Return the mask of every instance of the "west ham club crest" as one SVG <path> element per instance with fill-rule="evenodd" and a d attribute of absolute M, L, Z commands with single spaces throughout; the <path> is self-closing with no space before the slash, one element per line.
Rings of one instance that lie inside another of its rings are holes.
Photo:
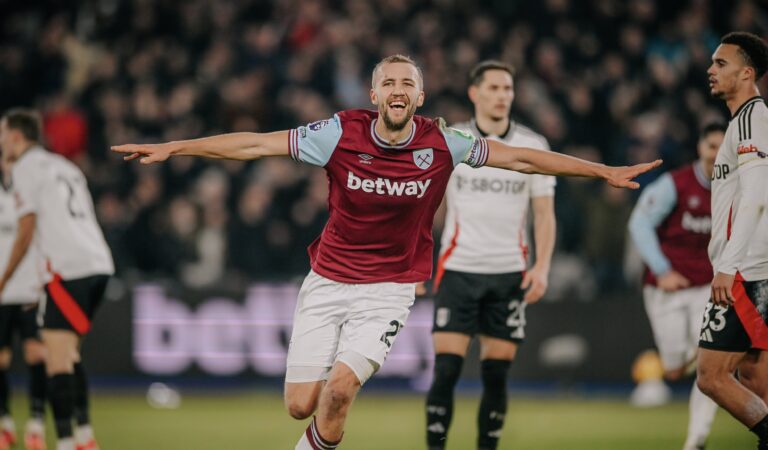
<path fill-rule="evenodd" d="M 431 166 L 433 162 L 433 151 L 432 147 L 427 149 L 417 150 L 412 152 L 414 162 L 420 169 L 425 170 Z"/>

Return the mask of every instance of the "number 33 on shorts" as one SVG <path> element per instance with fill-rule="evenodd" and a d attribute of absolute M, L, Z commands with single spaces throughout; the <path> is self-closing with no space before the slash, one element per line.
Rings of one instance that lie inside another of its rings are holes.
<path fill-rule="evenodd" d="M 726 314 L 729 310 L 729 306 L 725 306 L 715 305 L 710 301 L 705 308 L 701 332 L 700 340 L 706 342 L 712 342 L 712 332 L 718 332 L 723 330 L 726 325 Z"/>

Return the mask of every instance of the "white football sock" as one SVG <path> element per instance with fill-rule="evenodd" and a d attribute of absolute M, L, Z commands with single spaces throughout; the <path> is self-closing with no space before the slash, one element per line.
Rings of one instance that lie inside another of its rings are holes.
<path fill-rule="evenodd" d="M 687 438 L 685 444 L 684 449 L 694 449 L 703 446 L 706 442 L 708 436 L 715 416 L 717 412 L 718 406 L 714 401 L 700 391 L 694 381 L 689 401 L 689 422 Z"/>
<path fill-rule="evenodd" d="M 45 431 L 45 427 L 44 423 L 41 419 L 37 418 L 32 418 L 27 421 L 25 428 L 25 432 L 27 433 L 43 435 L 44 437 Z"/>
<path fill-rule="evenodd" d="M 307 438 L 306 432 L 302 433 L 302 434 L 300 439 L 295 447 L 295 450 L 314 450 L 309 441 Z"/>
<path fill-rule="evenodd" d="M 70 437 L 68 438 L 60 439 L 57 441 L 56 450 L 74 450 L 76 449 L 74 439 Z"/>
<path fill-rule="evenodd" d="M 4 430 L 15 432 L 15 424 L 13 419 L 10 415 L 7 415 L 0 417 L 0 426 Z"/>
<path fill-rule="evenodd" d="M 93 428 L 89 425 L 80 425 L 75 428 L 74 433 L 76 441 L 80 444 L 84 444 L 95 438 L 94 435 Z"/>

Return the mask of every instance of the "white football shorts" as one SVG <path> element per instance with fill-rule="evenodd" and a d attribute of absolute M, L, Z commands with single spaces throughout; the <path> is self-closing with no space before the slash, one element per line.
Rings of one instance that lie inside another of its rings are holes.
<path fill-rule="evenodd" d="M 415 283 L 395 283 L 391 282 L 364 284 L 351 284 L 336 282 L 311 271 L 303 282 L 299 293 L 293 321 L 293 328 L 287 358 L 286 382 L 298 383 L 325 380 L 338 355 L 346 351 L 353 351 L 362 355 L 379 368 L 384 362 L 399 332 L 405 324 L 415 297 Z"/>
<path fill-rule="evenodd" d="M 673 370 L 684 367 L 695 357 L 705 308 L 710 297 L 710 285 L 692 287 L 672 292 L 667 292 L 654 286 L 644 286 L 643 294 L 646 311 L 651 325 L 656 345 L 665 370 Z"/>

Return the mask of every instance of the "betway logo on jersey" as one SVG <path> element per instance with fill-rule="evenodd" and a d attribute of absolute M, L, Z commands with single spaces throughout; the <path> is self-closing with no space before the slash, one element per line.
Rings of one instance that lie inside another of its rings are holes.
<path fill-rule="evenodd" d="M 431 183 L 431 179 L 402 182 L 393 181 L 387 178 L 366 179 L 357 176 L 349 170 L 347 186 L 350 190 L 361 190 L 367 193 L 375 193 L 379 195 L 402 196 L 415 196 L 421 199 L 425 194 L 428 188 Z"/>
<path fill-rule="evenodd" d="M 695 216 L 689 212 L 685 211 L 682 218 L 682 223 L 681 225 L 683 229 L 696 233 L 709 234 L 711 230 L 711 216 L 701 216 L 699 217 Z"/>

